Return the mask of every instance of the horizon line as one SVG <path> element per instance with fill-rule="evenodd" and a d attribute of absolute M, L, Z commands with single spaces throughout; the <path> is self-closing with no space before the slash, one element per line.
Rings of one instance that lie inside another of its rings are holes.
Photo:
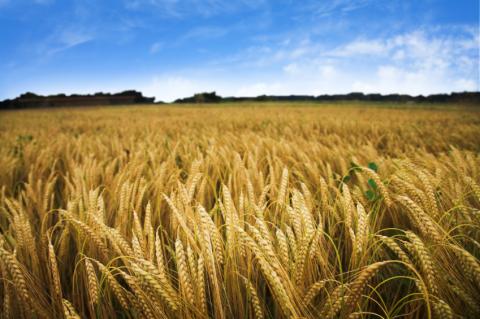
<path fill-rule="evenodd" d="M 18 99 L 25 95 L 30 94 L 34 95 L 40 98 L 57 97 L 64 96 L 65 98 L 78 96 L 83 97 L 93 97 L 96 95 L 114 96 L 129 92 L 134 93 L 140 93 L 142 97 L 149 98 L 154 98 L 153 103 L 172 103 L 204 94 L 213 94 L 222 99 L 253 99 L 261 97 L 308 97 L 313 98 L 324 97 L 347 96 L 357 94 L 359 95 L 370 96 L 374 95 L 383 97 L 392 96 L 400 96 L 416 98 L 447 95 L 480 93 L 480 90 L 468 91 L 470 90 L 444 92 L 425 94 L 420 94 L 414 95 L 406 93 L 386 93 L 388 94 L 373 92 L 351 91 L 347 93 L 340 93 L 328 94 L 329 93 L 318 94 L 264 94 L 247 96 L 231 95 L 221 96 L 223 95 L 217 95 L 217 90 L 198 92 L 188 96 L 178 97 L 171 102 L 167 102 L 160 100 L 155 96 L 152 97 L 144 96 L 142 91 L 138 91 L 135 89 L 127 89 L 116 92 L 106 92 L 100 91 L 92 93 L 70 93 L 68 94 L 60 92 L 60 93 L 44 95 L 29 91 L 19 94 L 17 97 L 0 100 L 0 103 L 9 101 L 13 101 Z"/>

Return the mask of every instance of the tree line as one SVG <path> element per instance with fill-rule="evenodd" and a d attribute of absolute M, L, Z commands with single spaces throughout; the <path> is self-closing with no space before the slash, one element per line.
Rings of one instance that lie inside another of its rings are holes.
<path fill-rule="evenodd" d="M 262 95 L 255 97 L 223 97 L 216 94 L 216 92 L 206 92 L 195 94 L 193 96 L 175 100 L 173 104 L 192 103 L 211 103 L 234 102 L 297 102 L 301 101 L 310 102 L 362 101 L 369 102 L 421 103 L 458 103 L 476 105 L 480 105 L 480 92 L 464 92 L 445 94 L 422 95 L 414 96 L 402 94 L 390 94 L 386 95 L 378 94 L 367 94 L 355 92 L 347 94 L 321 95 L 316 96 L 310 95 Z M 155 98 L 151 97 L 146 97 L 140 92 L 132 90 L 128 90 L 123 92 L 114 94 L 106 93 L 99 93 L 82 95 L 76 94 L 69 95 L 61 94 L 44 96 L 35 94 L 30 92 L 25 93 L 16 98 L 0 101 L 0 109 L 13 109 L 59 107 L 88 106 L 101 105 L 159 104 L 165 103 L 160 101 L 155 102 Z"/>

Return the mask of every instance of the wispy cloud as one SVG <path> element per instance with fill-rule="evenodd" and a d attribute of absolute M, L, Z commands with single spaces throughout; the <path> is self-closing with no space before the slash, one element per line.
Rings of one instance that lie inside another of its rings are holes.
<path fill-rule="evenodd" d="M 179 35 L 174 41 L 166 42 L 168 41 L 162 41 L 162 49 L 170 49 L 174 48 L 177 49 L 182 46 L 190 46 L 190 47 L 198 45 L 202 47 L 196 47 L 197 51 L 208 51 L 207 47 L 214 41 L 216 41 L 221 38 L 234 38 L 236 34 L 251 31 L 255 29 L 260 29 L 264 27 L 264 23 L 259 23 L 256 21 L 249 21 L 250 23 L 241 22 L 233 24 L 219 26 L 215 25 L 199 25 L 192 28 Z M 156 43 L 154 43 L 151 49 L 155 49 Z"/>
<path fill-rule="evenodd" d="M 35 3 L 33 4 L 46 5 L 51 4 L 55 2 L 55 0 L 31 0 L 29 1 Z M 17 1 L 5 0 L 0 0 L 0 7 L 5 6 L 9 4 L 13 4 Z"/>
<path fill-rule="evenodd" d="M 124 0 L 125 6 L 129 9 L 142 9 L 154 7 L 158 9 L 160 14 L 166 15 L 178 18 L 193 15 L 198 15 L 207 17 L 217 15 L 223 13 L 233 12 L 243 8 L 257 8 L 265 4 L 268 0 L 242 0 L 238 1 L 218 0 L 137 0 Z"/>
<path fill-rule="evenodd" d="M 58 53 L 75 47 L 93 40 L 94 36 L 93 32 L 85 30 L 77 29 L 71 29 L 59 30 L 48 37 L 44 42 L 40 44 L 39 49 L 40 54 L 45 57 L 49 57 Z"/>
<path fill-rule="evenodd" d="M 391 47 L 391 43 L 387 43 L 381 40 L 377 39 L 360 39 L 351 42 L 347 44 L 336 48 L 327 54 L 332 56 L 341 57 L 349 57 L 353 56 L 366 55 L 381 56 L 385 55 L 390 51 Z"/>
<path fill-rule="evenodd" d="M 308 11 L 315 16 L 324 17 L 330 16 L 334 14 L 338 14 L 347 13 L 363 8 L 374 3 L 376 0 L 329 0 L 325 1 L 308 1 L 301 6 L 304 11 Z"/>
<path fill-rule="evenodd" d="M 150 48 L 150 53 L 153 54 L 157 53 L 162 50 L 163 46 L 164 48 L 164 43 L 162 42 L 156 42 L 152 44 Z"/>
<path fill-rule="evenodd" d="M 177 43 L 182 43 L 187 41 L 194 40 L 194 41 L 199 40 L 219 38 L 224 36 L 228 34 L 231 30 L 228 26 L 221 27 L 211 26 L 200 26 L 191 29 L 185 33 L 178 39 Z"/>
<path fill-rule="evenodd" d="M 453 34 L 449 34 L 435 28 L 427 29 L 423 28 L 387 37 L 362 37 L 336 45 L 326 46 L 305 35 L 302 40 L 290 41 L 274 41 L 245 49 L 228 58 L 211 62 L 211 64 L 227 71 L 215 75 L 215 80 L 202 78 L 201 74 L 209 73 L 204 69 L 194 69 L 181 74 L 167 74 L 159 75 L 148 89 L 160 99 L 168 100 L 207 90 L 215 90 L 224 95 L 241 95 L 252 96 L 262 94 L 302 94 L 347 93 L 353 91 L 360 91 L 368 93 L 384 93 L 429 94 L 468 90 L 479 90 L 479 56 L 480 38 L 478 32 L 467 28 Z M 231 72 L 237 74 L 233 78 Z M 173 89 L 177 85 L 182 88 Z"/>
<path fill-rule="evenodd" d="M 449 69 L 461 71 L 465 71 L 472 70 L 478 63 L 479 54 L 478 49 L 480 45 L 479 37 L 479 33 L 468 29 L 463 32 L 452 35 L 441 33 L 426 29 L 421 29 L 415 31 L 386 38 L 372 39 L 359 39 L 337 47 L 332 50 L 325 52 L 321 52 L 322 55 L 337 58 L 343 58 L 352 60 L 359 59 L 373 60 L 374 59 L 380 63 L 388 62 L 400 66 L 405 66 L 417 69 Z"/>
<path fill-rule="evenodd" d="M 37 4 L 46 5 L 51 4 L 55 2 L 55 0 L 33 0 L 33 2 Z"/>

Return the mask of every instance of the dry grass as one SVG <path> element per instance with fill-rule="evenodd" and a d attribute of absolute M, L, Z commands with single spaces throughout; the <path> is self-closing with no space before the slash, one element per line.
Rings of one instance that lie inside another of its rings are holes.
<path fill-rule="evenodd" d="M 2 318 L 153 318 L 480 318 L 480 142 L 480 112 L 461 108 L 405 109 L 348 104 L 315 106 L 306 104 L 276 106 L 244 104 L 239 107 L 156 107 L 68 109 L 0 112 L 0 306 Z"/>

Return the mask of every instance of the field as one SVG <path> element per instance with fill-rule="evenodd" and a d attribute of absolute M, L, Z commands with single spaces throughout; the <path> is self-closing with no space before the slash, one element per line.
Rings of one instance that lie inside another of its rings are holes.
<path fill-rule="evenodd" d="M 11 111 L 0 113 L 0 307 L 3 318 L 417 318 L 480 318 L 480 110 L 470 107 L 363 104 L 277 104 L 268 103 L 209 106 L 165 106 L 115 107 Z"/>

